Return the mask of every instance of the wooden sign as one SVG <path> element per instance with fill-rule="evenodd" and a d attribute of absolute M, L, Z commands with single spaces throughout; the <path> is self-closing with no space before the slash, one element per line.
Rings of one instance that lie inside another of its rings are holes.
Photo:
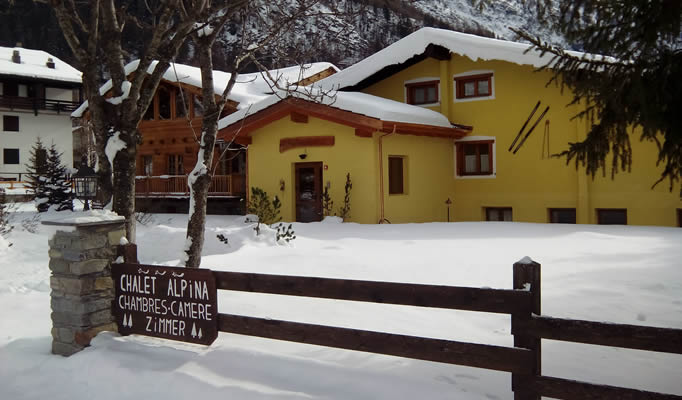
<path fill-rule="evenodd" d="M 113 264 L 112 269 L 112 277 L 114 281 L 115 293 L 113 312 L 121 335 L 138 334 L 200 344 L 209 345 L 217 338 L 217 290 L 212 270 L 156 266 L 137 264 Z"/>

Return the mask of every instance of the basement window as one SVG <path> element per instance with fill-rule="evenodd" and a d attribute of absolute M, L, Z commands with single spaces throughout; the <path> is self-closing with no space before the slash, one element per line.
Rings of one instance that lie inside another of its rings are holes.
<path fill-rule="evenodd" d="M 549 219 L 550 223 L 555 223 L 576 224 L 576 208 L 549 208 Z"/>
<path fill-rule="evenodd" d="M 512 207 L 485 207 L 486 215 L 486 221 L 499 221 L 512 222 Z"/>
<path fill-rule="evenodd" d="M 627 209 L 597 209 L 597 218 L 598 224 L 603 225 L 627 225 Z"/>

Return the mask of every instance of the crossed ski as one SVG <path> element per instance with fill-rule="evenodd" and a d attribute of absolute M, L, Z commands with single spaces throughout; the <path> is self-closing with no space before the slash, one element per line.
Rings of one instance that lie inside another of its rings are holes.
<path fill-rule="evenodd" d="M 516 154 L 521 147 L 525 142 L 535 128 L 544 117 L 548 111 L 550 107 L 547 106 L 522 139 L 513 151 L 513 154 Z M 514 140 L 511 144 L 508 150 L 511 152 L 519 138 L 521 138 L 526 127 L 533 117 L 535 113 L 538 109 L 541 103 L 539 100 L 531 112 L 528 118 L 525 122 L 517 135 Z"/>

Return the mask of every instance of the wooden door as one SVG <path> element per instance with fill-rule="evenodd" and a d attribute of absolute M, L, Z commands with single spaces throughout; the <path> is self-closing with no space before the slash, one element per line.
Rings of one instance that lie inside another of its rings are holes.
<path fill-rule="evenodd" d="M 323 164 L 320 162 L 312 163 L 299 163 L 295 164 L 295 180 L 296 222 L 306 222 L 321 221 L 322 217 L 322 172 Z"/>

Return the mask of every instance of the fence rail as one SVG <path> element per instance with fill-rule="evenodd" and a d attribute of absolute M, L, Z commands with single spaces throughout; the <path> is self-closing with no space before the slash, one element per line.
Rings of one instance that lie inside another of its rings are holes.
<path fill-rule="evenodd" d="M 527 291 L 508 290 L 398 283 L 306 277 L 227 272 L 214 271 L 217 289 L 322 298 L 342 300 L 452 309 L 509 314 L 527 309 L 530 305 L 531 293 Z"/>
<path fill-rule="evenodd" d="M 541 375 L 541 338 L 554 340 L 682 354 L 682 330 L 564 319 L 541 316 L 540 264 L 532 262 L 520 262 L 513 265 L 513 290 L 458 287 L 259 274 L 213 271 L 217 289 L 331 299 L 511 314 L 514 348 L 427 338 L 226 314 L 219 314 L 218 330 L 226 332 L 317 345 L 511 372 L 515 400 L 538 399 L 543 396 L 561 399 L 673 399 L 682 400 L 682 396 L 643 391 L 545 376 Z"/>
<path fill-rule="evenodd" d="M 546 339 L 633 349 L 670 353 L 682 354 L 682 332 L 678 329 L 662 328 L 597 322 L 556 318 L 544 316 L 534 316 L 529 320 L 521 323 L 521 328 L 534 336 Z"/>

